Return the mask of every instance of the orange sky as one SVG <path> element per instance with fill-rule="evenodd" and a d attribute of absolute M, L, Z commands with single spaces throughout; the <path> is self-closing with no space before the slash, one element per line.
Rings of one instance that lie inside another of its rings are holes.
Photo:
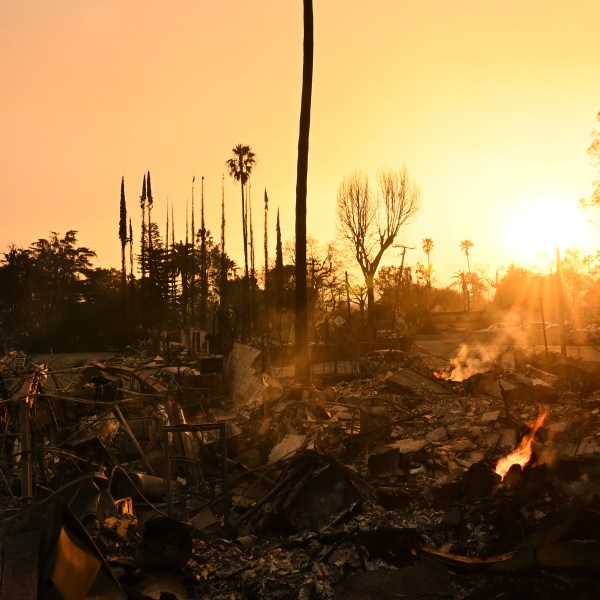
<path fill-rule="evenodd" d="M 293 237 L 302 41 L 302 0 L 208 1 L 183 0 L 174 5 L 153 0 L 2 0 L 0 7 L 0 72 L 4 86 L 0 97 L 0 251 L 12 243 L 22 247 L 52 231 L 79 230 L 79 242 L 98 251 L 97 266 L 120 266 L 118 219 L 121 176 L 125 176 L 127 201 L 136 237 L 139 233 L 139 198 L 144 171 L 151 170 L 157 222 L 164 228 L 167 198 L 174 203 L 178 238 L 184 238 L 186 201 L 191 199 L 191 179 L 205 177 L 206 220 L 217 239 L 220 234 L 221 179 L 233 145 L 249 143 L 259 159 L 252 179 L 257 257 L 262 257 L 262 195 L 266 186 L 273 209 L 280 207 L 284 240 Z M 375 175 L 378 169 L 406 166 L 422 190 L 422 208 L 416 221 L 399 241 L 419 248 L 407 254 L 407 264 L 426 260 L 420 248 L 423 237 L 434 239 L 432 258 L 438 283 L 446 284 L 453 273 L 467 268 L 458 242 L 471 239 L 471 265 L 492 273 L 513 259 L 502 223 L 521 206 L 547 198 L 571 202 L 590 195 L 595 174 L 586 152 L 600 106 L 600 4 L 595 0 L 546 1 L 415 0 L 314 0 L 315 54 L 308 193 L 308 232 L 325 243 L 335 236 L 335 197 L 340 179 L 357 168 Z M 229 253 L 242 265 L 239 187 L 226 174 L 227 242 Z M 273 257 L 275 212 L 270 212 Z M 395 249 L 386 262 L 399 260 Z"/>

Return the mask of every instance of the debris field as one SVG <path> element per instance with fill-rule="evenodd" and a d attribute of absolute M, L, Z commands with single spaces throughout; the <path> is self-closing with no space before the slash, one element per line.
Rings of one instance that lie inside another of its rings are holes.
<path fill-rule="evenodd" d="M 143 347 L 104 360 L 39 362 L 36 357 L 9 350 L 0 358 L 1 430 L 0 469 L 0 600 L 77 599 L 380 599 L 588 598 L 600 598 L 600 363 L 507 346 L 476 366 L 460 355 L 441 369 L 432 367 L 425 356 L 412 349 L 373 353 L 356 365 L 355 377 L 333 385 L 287 386 L 265 372 L 260 349 L 236 343 L 229 357 L 192 357 L 176 345 L 159 357 Z"/>

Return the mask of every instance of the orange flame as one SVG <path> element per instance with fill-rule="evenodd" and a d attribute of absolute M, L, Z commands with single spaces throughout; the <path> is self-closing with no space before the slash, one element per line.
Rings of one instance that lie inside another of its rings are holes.
<path fill-rule="evenodd" d="M 505 457 L 499 459 L 494 470 L 503 480 L 510 468 L 514 464 L 518 464 L 522 467 L 528 464 L 531 458 L 533 442 L 536 434 L 539 429 L 543 424 L 548 414 L 547 409 L 542 409 L 535 421 L 530 426 L 530 432 L 523 437 L 516 450 L 515 450 Z"/>

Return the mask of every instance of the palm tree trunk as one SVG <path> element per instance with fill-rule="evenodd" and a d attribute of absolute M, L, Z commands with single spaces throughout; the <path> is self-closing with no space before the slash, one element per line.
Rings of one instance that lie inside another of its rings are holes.
<path fill-rule="evenodd" d="M 243 341 L 249 341 L 250 337 L 249 311 L 250 303 L 250 287 L 249 274 L 248 251 L 247 212 L 244 190 L 245 183 L 243 182 L 243 178 L 240 179 L 241 185 L 242 213 L 243 241 L 244 247 L 244 274 L 245 278 L 244 287 L 244 310 L 242 328 L 242 337 Z"/>
<path fill-rule="evenodd" d="M 312 0 L 304 0 L 304 33 L 303 56 L 303 74 L 298 149 L 296 195 L 296 305 L 295 328 L 296 333 L 295 348 L 296 352 L 295 361 L 295 382 L 306 387 L 312 385 L 310 351 L 308 335 L 308 326 L 306 238 L 307 182 L 308 160 L 313 62 L 313 11 Z"/>

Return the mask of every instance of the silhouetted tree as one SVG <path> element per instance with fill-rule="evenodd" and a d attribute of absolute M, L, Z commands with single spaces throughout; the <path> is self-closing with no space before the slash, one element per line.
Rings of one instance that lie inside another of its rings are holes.
<path fill-rule="evenodd" d="M 4 336 L 7 340 L 12 337 L 20 341 L 25 340 L 34 330 L 33 311 L 33 304 L 37 298 L 34 292 L 36 282 L 32 259 L 29 251 L 12 245 L 3 255 L 0 265 L 0 324 Z"/>
<path fill-rule="evenodd" d="M 40 238 L 30 246 L 29 253 L 35 273 L 35 301 L 33 309 L 35 320 L 43 337 L 48 339 L 56 330 L 58 325 L 68 315 L 77 312 L 77 305 L 84 297 L 87 276 L 91 267 L 90 258 L 97 256 L 93 250 L 77 245 L 76 230 L 70 230 L 62 238 L 54 231 L 48 239 Z"/>
<path fill-rule="evenodd" d="M 375 304 L 374 287 L 374 278 L 384 253 L 393 244 L 403 225 L 407 224 L 416 214 L 419 208 L 420 192 L 408 174 L 405 167 L 399 171 L 380 171 L 378 179 L 378 193 L 375 197 L 369 185 L 368 177 L 356 172 L 343 180 L 338 188 L 337 203 L 338 226 L 341 236 L 351 248 L 360 267 L 366 284 L 368 302 L 367 325 L 370 335 L 374 337 L 374 317 L 372 313 Z"/>
<path fill-rule="evenodd" d="M 205 209 L 204 198 L 204 175 L 202 178 L 201 203 L 201 224 L 199 232 L 200 243 L 199 250 L 199 273 L 200 295 L 199 309 L 200 321 L 200 327 L 207 328 L 208 306 L 209 264 L 208 248 L 207 246 L 209 234 L 206 228 L 204 207 Z"/>
<path fill-rule="evenodd" d="M 467 261 L 468 271 L 469 275 L 471 273 L 469 253 L 470 249 L 474 245 L 473 242 L 467 239 L 460 242 L 459 246 L 461 251 L 464 252 Z"/>
<path fill-rule="evenodd" d="M 134 261 L 133 254 L 133 236 L 132 221 L 130 216 L 129 221 L 129 235 L 128 239 L 129 247 L 130 274 L 130 280 L 133 286 L 134 279 L 135 280 L 133 268 Z"/>
<path fill-rule="evenodd" d="M 269 292 L 268 275 L 269 271 L 268 260 L 268 195 L 265 187 L 264 196 L 264 290 L 265 324 L 267 331 L 269 328 L 270 317 L 269 300 Z"/>
<path fill-rule="evenodd" d="M 256 320 L 256 274 L 255 251 L 253 225 L 252 207 L 251 198 L 251 186 L 249 186 L 248 203 L 249 240 L 250 252 L 250 278 L 249 282 L 250 288 L 250 303 L 249 307 L 250 327 L 251 333 L 253 331 Z"/>
<path fill-rule="evenodd" d="M 232 157 L 226 161 L 226 165 L 229 171 L 230 176 L 240 182 L 242 217 L 242 227 L 244 251 L 244 273 L 246 280 L 246 286 L 245 303 L 248 308 L 250 301 L 250 284 L 249 273 L 248 250 L 248 233 L 247 210 L 245 196 L 245 189 L 256 160 L 255 155 L 249 145 L 239 144 L 232 149 Z M 249 334 L 248 328 L 246 328 L 245 338 L 247 339 Z"/>
<path fill-rule="evenodd" d="M 146 176 L 144 173 L 142 191 L 140 198 L 141 218 L 141 235 L 140 244 L 139 267 L 141 272 L 140 291 L 140 296 L 139 301 L 141 308 L 141 325 L 147 326 L 147 316 L 148 312 L 147 305 L 147 271 L 148 267 L 147 244 L 146 208 L 147 195 L 146 180 Z"/>
<path fill-rule="evenodd" d="M 147 215 L 148 219 L 147 230 L 147 244 L 148 266 L 149 292 L 148 296 L 150 307 L 150 326 L 154 329 L 156 314 L 156 286 L 157 288 L 156 273 L 155 254 L 153 244 L 155 238 L 158 232 L 153 230 L 152 216 L 153 198 L 152 192 L 150 171 L 148 171 L 146 176 L 147 208 Z"/>
<path fill-rule="evenodd" d="M 219 298 L 220 300 L 220 321 L 223 328 L 228 328 L 228 314 L 229 308 L 227 290 L 228 292 L 228 266 L 226 262 L 225 241 L 225 231 L 226 227 L 225 212 L 224 187 L 224 175 L 222 178 L 222 191 L 221 214 L 221 243 L 220 254 L 221 258 L 220 273 Z"/>
<path fill-rule="evenodd" d="M 468 268 L 466 286 L 467 310 L 470 311 L 470 293 L 469 286 L 471 282 L 471 274 L 469 252 L 470 248 L 473 246 L 473 242 L 467 239 L 460 242 L 459 246 L 461 250 L 465 253 Z"/>
<path fill-rule="evenodd" d="M 304 0 L 304 20 L 303 69 L 300 119 L 299 130 L 296 190 L 296 307 L 295 330 L 295 382 L 307 387 L 312 384 L 310 350 L 308 332 L 306 236 L 307 182 L 312 84 L 313 62 L 313 11 L 312 0 Z"/>
<path fill-rule="evenodd" d="M 430 258 L 431 252 L 434 246 L 433 240 L 430 238 L 424 238 L 422 241 L 422 248 L 427 257 L 427 270 L 426 268 L 427 285 L 431 288 L 431 277 L 432 267 Z"/>
<path fill-rule="evenodd" d="M 147 267 L 146 244 L 146 202 L 147 198 L 146 181 L 146 176 L 144 173 L 142 191 L 140 198 L 140 207 L 142 212 L 141 219 L 141 229 L 140 252 L 140 266 L 142 283 L 144 282 L 146 277 Z"/>
<path fill-rule="evenodd" d="M 190 295 L 189 289 L 190 285 L 191 264 L 191 245 L 187 242 L 180 242 L 173 244 L 172 255 L 172 263 L 175 274 L 180 276 L 180 289 L 181 289 L 179 302 L 181 314 L 181 321 L 184 326 L 187 322 L 187 316 L 189 307 Z"/>
<path fill-rule="evenodd" d="M 464 271 L 459 271 L 452 276 L 453 283 L 449 286 L 452 288 L 460 288 L 464 302 L 464 307 L 468 312 L 470 309 L 470 296 L 469 292 L 470 274 Z"/>
<path fill-rule="evenodd" d="M 124 177 L 122 177 L 121 185 L 120 202 L 119 236 L 121 247 L 121 299 L 122 303 L 121 307 L 122 317 L 125 317 L 126 307 L 126 279 L 125 256 L 125 249 L 128 241 L 127 232 L 127 215 L 125 195 L 124 184 Z"/>
<path fill-rule="evenodd" d="M 130 309 L 129 313 L 130 321 L 130 332 L 133 332 L 134 324 L 135 296 L 135 285 L 134 264 L 133 241 L 133 234 L 132 221 L 130 216 L 129 221 L 129 234 L 128 241 L 129 245 L 130 279 Z"/>
<path fill-rule="evenodd" d="M 190 273 L 191 277 L 190 284 L 190 321 L 192 326 L 196 326 L 196 313 L 195 309 L 196 299 L 195 289 L 196 287 L 195 283 L 196 243 L 195 218 L 194 187 L 195 176 L 193 176 L 192 185 L 192 196 L 191 219 L 191 233 L 192 231 L 191 242 L 192 247 L 191 250 Z"/>
<path fill-rule="evenodd" d="M 283 255 L 282 240 L 280 224 L 280 217 L 279 210 L 278 208 L 276 223 L 276 246 L 275 269 L 275 293 L 278 306 L 281 307 L 283 303 L 283 289 L 284 281 L 283 268 L 284 270 Z"/>

